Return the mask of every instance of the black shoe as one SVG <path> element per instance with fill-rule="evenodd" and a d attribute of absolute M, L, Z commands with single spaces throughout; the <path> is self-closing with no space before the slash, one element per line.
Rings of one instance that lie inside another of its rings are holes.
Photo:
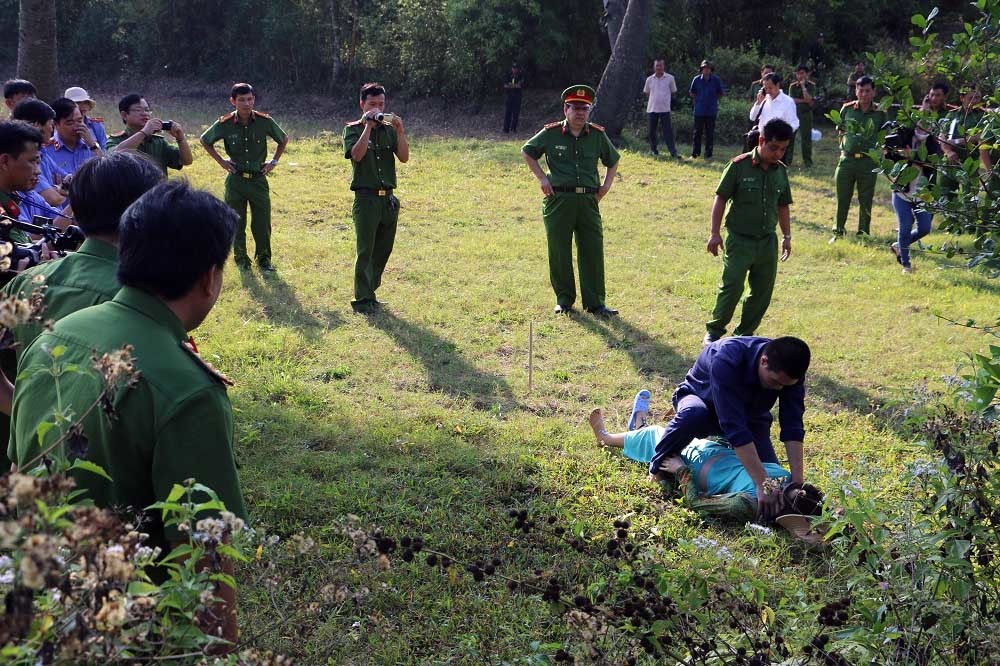
<path fill-rule="evenodd" d="M 588 308 L 587 312 L 599 318 L 609 318 L 617 316 L 619 314 L 617 310 L 611 309 L 604 305 L 593 308 Z"/>
<path fill-rule="evenodd" d="M 372 314 L 378 309 L 378 301 L 373 299 L 371 300 L 352 301 L 351 304 L 352 309 L 355 313 L 364 314 Z"/>
<path fill-rule="evenodd" d="M 659 154 L 658 150 L 655 148 L 654 148 L 650 151 L 652 155 L 658 156 Z"/>
<path fill-rule="evenodd" d="M 710 332 L 706 332 L 702 342 L 702 347 L 705 347 L 719 340 L 720 336 L 716 334 Z"/>
<path fill-rule="evenodd" d="M 554 314 L 557 315 L 567 314 L 571 314 L 575 311 L 573 305 L 565 305 L 557 304 L 554 309 Z"/>
<path fill-rule="evenodd" d="M 259 267 L 262 273 L 276 273 L 277 269 L 273 265 L 269 263 L 261 264 Z"/>

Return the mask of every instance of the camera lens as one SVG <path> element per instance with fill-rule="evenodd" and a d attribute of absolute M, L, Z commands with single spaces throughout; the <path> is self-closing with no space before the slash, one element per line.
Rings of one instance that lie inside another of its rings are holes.
<path fill-rule="evenodd" d="M 378 122 L 383 122 L 385 117 L 385 113 L 380 112 L 376 114 L 375 115 L 375 120 Z"/>

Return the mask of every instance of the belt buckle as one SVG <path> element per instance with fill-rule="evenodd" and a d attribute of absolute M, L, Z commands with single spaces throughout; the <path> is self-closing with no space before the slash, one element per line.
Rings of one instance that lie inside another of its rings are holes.
<path fill-rule="evenodd" d="M 245 179 L 252 179 L 253 175 L 252 173 L 248 172 L 242 172 L 241 176 Z"/>
<path fill-rule="evenodd" d="M 586 188 L 584 187 L 576 187 L 573 191 L 577 194 L 585 194 L 586 192 Z"/>
<path fill-rule="evenodd" d="M 387 190 L 383 189 L 379 189 L 378 191 L 377 189 L 377 196 L 382 197 L 388 196 L 387 195 Z"/>

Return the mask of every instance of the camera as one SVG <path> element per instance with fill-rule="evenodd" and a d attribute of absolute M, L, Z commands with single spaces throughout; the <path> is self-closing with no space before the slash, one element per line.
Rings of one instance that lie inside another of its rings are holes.
<path fill-rule="evenodd" d="M 904 161 L 906 157 L 901 151 L 912 146 L 915 133 L 915 128 L 904 125 L 897 121 L 889 121 L 884 124 L 881 129 L 886 132 L 883 143 L 883 147 L 886 158 L 894 162 Z"/>
<path fill-rule="evenodd" d="M 27 267 L 35 266 L 42 261 L 41 252 L 43 243 L 47 244 L 49 250 L 61 252 L 75 251 L 85 239 L 84 233 L 77 226 L 72 225 L 63 230 L 56 226 L 51 218 L 35 215 L 31 224 L 5 215 L 0 215 L 0 241 L 10 242 L 10 234 L 12 230 L 17 229 L 42 237 L 42 240 L 27 244 L 13 243 L 13 249 L 10 255 L 11 265 L 16 265 L 23 259 L 28 258 Z"/>
<path fill-rule="evenodd" d="M 174 121 L 170 120 L 164 120 L 166 121 L 162 121 L 162 130 L 165 131 L 171 131 L 174 123 Z"/>
<path fill-rule="evenodd" d="M 392 113 L 388 113 L 380 112 L 375 114 L 374 119 L 378 122 L 385 124 L 391 124 L 396 116 Z"/>

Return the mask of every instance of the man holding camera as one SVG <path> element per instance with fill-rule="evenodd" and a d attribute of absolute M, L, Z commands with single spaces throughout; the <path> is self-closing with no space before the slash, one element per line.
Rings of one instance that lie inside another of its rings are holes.
<path fill-rule="evenodd" d="M 384 304 L 376 299 L 375 293 L 381 283 L 383 272 L 393 248 L 399 212 L 399 201 L 393 194 L 396 184 L 395 159 L 405 164 L 409 158 L 409 148 L 402 121 L 398 115 L 385 112 L 386 92 L 384 87 L 377 83 L 365 83 L 360 90 L 361 118 L 346 125 L 343 132 L 345 158 L 351 160 L 353 173 L 351 187 L 355 195 L 352 213 L 356 234 L 357 252 L 354 275 L 354 298 L 351 303 L 353 311 L 365 314 L 372 313 Z"/>
<path fill-rule="evenodd" d="M 271 259 L 271 207 L 267 177 L 277 165 L 288 143 L 288 136 L 269 115 L 255 110 L 255 94 L 249 83 L 237 83 L 232 87 L 230 101 L 235 110 L 221 117 L 201 135 L 201 142 L 206 151 L 228 174 L 225 183 L 225 200 L 240 216 L 234 243 L 234 259 L 240 269 L 250 269 L 250 261 L 246 247 L 247 208 L 249 204 L 251 216 L 251 230 L 255 245 L 255 259 L 262 272 L 275 272 Z M 271 160 L 267 160 L 267 137 L 276 141 L 277 147 Z M 213 146 L 222 139 L 228 159 L 224 159 Z"/>
<path fill-rule="evenodd" d="M 547 238 L 550 279 L 557 301 L 554 311 L 556 315 L 572 313 L 576 295 L 572 258 L 573 239 L 575 234 L 582 301 L 585 310 L 598 318 L 610 318 L 619 313 L 605 305 L 605 286 L 602 219 L 598 204 L 612 187 L 620 156 L 601 126 L 588 122 L 589 115 L 596 93 L 590 86 L 576 85 L 566 89 L 562 95 L 565 120 L 548 124 L 522 147 L 522 157 L 539 182 L 543 195 L 543 219 Z M 546 175 L 538 162 L 544 154 L 551 175 Z M 607 169 L 602 183 L 598 170 L 598 159 Z"/>
<path fill-rule="evenodd" d="M 178 170 L 193 163 L 193 156 L 182 127 L 176 122 L 163 120 L 152 116 L 151 108 L 142 95 L 132 93 L 122 98 L 118 106 L 125 130 L 112 135 L 107 140 L 108 151 L 123 149 L 137 150 L 149 156 L 166 174 L 168 168 Z M 177 146 L 173 146 L 158 132 L 162 130 L 171 135 L 177 142 Z"/>

